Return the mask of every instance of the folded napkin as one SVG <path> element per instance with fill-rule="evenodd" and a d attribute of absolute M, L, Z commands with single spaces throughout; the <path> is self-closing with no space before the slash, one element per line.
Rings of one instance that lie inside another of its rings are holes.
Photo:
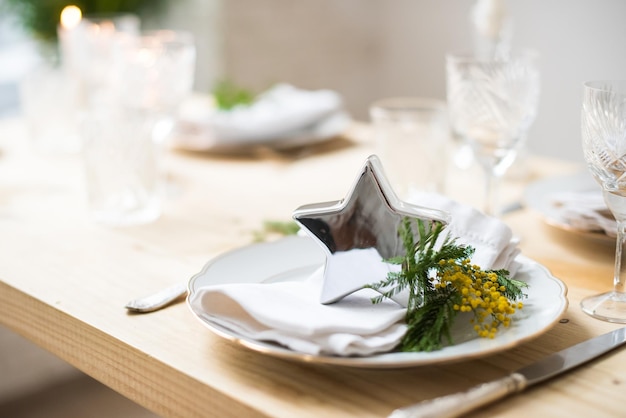
<path fill-rule="evenodd" d="M 505 223 L 498 219 L 487 215 L 468 205 L 462 204 L 437 193 L 423 192 L 413 192 L 406 201 L 410 203 L 444 211 L 450 214 L 450 221 L 446 229 L 449 236 L 457 238 L 457 243 L 472 246 L 475 250 L 472 263 L 479 266 L 484 270 L 495 270 L 504 269 L 508 270 L 511 276 L 515 275 L 520 265 L 515 259 L 520 252 L 518 247 L 519 239 L 513 236 L 511 229 Z"/>
<path fill-rule="evenodd" d="M 594 232 L 603 232 L 610 236 L 615 237 L 617 234 L 617 224 L 613 216 L 607 207 L 600 189 L 578 192 L 563 192 L 555 194 L 551 200 L 554 208 L 562 219 L 573 228 L 581 231 Z"/>
<path fill-rule="evenodd" d="M 323 279 L 323 266 L 304 281 L 284 282 L 264 284 L 235 284 L 217 285 L 203 288 L 189 301 L 203 312 L 207 320 L 249 338 L 261 341 L 274 341 L 299 352 L 315 355 L 323 354 L 348 356 L 353 355 L 366 355 L 393 349 L 404 334 L 407 327 L 401 321 L 405 314 L 404 308 L 391 301 L 384 301 L 379 304 L 373 304 L 371 298 L 378 294 L 369 289 L 363 289 L 332 305 L 323 305 L 318 301 Z"/>
<path fill-rule="evenodd" d="M 176 137 L 177 145 L 193 149 L 208 149 L 216 147 L 235 147 L 243 145 L 294 141 L 299 145 L 304 142 L 328 138 L 340 134 L 351 120 L 343 107 L 343 102 L 338 93 L 330 90 L 319 90 L 313 91 L 303 90 L 287 84 L 278 84 L 262 94 L 251 105 L 240 105 L 228 110 L 207 109 L 199 104 L 187 106 L 180 116 Z"/>
<path fill-rule="evenodd" d="M 397 345 L 406 331 L 404 322 L 405 308 L 393 301 L 386 300 L 379 304 L 372 304 L 371 297 L 378 295 L 372 289 L 362 289 L 333 304 L 324 305 L 319 302 L 323 278 L 323 267 L 303 281 L 260 284 L 227 284 L 207 286 L 195 293 L 189 301 L 197 310 L 203 312 L 206 320 L 254 340 L 276 342 L 299 352 L 317 355 L 360 356 L 389 351 Z M 508 227 L 498 219 L 489 217 L 472 208 L 435 194 L 414 196 L 417 204 L 447 210 L 451 213 L 450 233 L 459 237 L 458 242 L 472 245 L 476 250 L 473 262 L 485 269 L 494 269 L 506 268 L 514 274 L 519 264 L 513 260 L 518 253 L 517 243 Z"/>

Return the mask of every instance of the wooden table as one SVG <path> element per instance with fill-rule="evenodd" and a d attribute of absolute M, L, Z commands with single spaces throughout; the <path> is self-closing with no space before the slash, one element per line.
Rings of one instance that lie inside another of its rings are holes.
<path fill-rule="evenodd" d="M 191 278 L 212 256 L 251 243 L 264 220 L 289 220 L 293 209 L 302 204 L 343 198 L 372 148 L 366 127 L 356 125 L 348 134 L 351 140 L 340 140 L 300 153 L 260 152 L 253 156 L 224 157 L 171 151 L 166 154 L 169 189 L 162 218 L 150 225 L 116 229 L 93 224 L 86 216 L 81 161 L 78 155 L 38 155 L 30 150 L 24 128 L 19 119 L 0 123 L 0 322 L 129 398 L 159 414 L 172 417 L 245 416 L 310 417 L 344 416 L 383 417 L 398 407 L 459 390 L 495 378 L 557 350 L 619 327 L 587 317 L 578 307 L 581 297 L 610 288 L 614 250 L 611 244 L 586 240 L 547 226 L 537 214 L 525 209 L 510 213 L 504 219 L 520 237 L 524 254 L 541 262 L 568 285 L 570 306 L 562 321 L 540 337 L 500 354 L 456 364 L 392 370 L 366 370 L 301 363 L 264 356 L 217 337 L 203 326 L 182 303 L 148 315 L 128 315 L 123 307 L 127 300 Z M 626 353 L 617 351 L 580 369 L 475 413 L 476 417 L 579 416 L 624 416 L 622 395 L 626 386 Z M 506 199 L 519 198 L 525 183 L 543 176 L 576 171 L 582 167 L 549 159 L 529 158 L 522 180 L 508 180 L 505 190 Z M 450 194 L 469 200 L 481 194 L 480 176 L 457 175 L 449 187 Z"/>

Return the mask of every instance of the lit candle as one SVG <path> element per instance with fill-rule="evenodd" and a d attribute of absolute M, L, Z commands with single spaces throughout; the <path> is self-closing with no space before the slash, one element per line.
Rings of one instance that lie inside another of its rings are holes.
<path fill-rule="evenodd" d="M 82 14 L 81 9 L 74 5 L 70 5 L 65 7 L 62 11 L 60 17 L 60 24 L 57 31 L 61 57 L 61 63 L 68 74 L 75 75 L 80 71 L 80 37 L 76 29 L 79 25 L 82 18 Z"/>
<path fill-rule="evenodd" d="M 71 5 L 65 7 L 62 11 L 60 19 L 61 26 L 66 29 L 72 29 L 76 27 L 80 23 L 82 16 L 82 12 L 77 6 Z"/>

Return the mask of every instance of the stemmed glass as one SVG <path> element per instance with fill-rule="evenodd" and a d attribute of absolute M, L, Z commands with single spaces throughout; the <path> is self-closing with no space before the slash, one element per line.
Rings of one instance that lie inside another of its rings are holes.
<path fill-rule="evenodd" d="M 485 213 L 498 216 L 497 191 L 497 182 L 515 160 L 519 148 L 523 143 L 527 130 L 535 118 L 540 90 L 540 78 L 536 63 L 536 55 L 531 50 L 520 54 L 493 59 L 482 59 L 470 54 L 447 54 L 446 59 L 447 95 L 451 125 L 455 135 L 459 136 L 470 145 L 476 159 L 484 169 L 486 179 L 485 186 L 486 192 Z"/>
<path fill-rule="evenodd" d="M 582 134 L 584 157 L 593 176 L 602 188 L 604 200 L 617 221 L 617 237 L 613 291 L 588 297 L 581 301 L 582 310 L 593 317 L 611 322 L 626 323 L 626 255 L 623 250 L 626 243 L 626 80 L 622 81 L 595 81 L 585 83 L 582 107 Z"/>

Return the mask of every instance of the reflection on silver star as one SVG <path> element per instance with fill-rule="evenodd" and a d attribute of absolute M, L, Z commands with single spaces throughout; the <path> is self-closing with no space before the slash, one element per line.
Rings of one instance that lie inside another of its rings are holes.
<path fill-rule="evenodd" d="M 402 220 L 406 217 L 432 223 L 448 223 L 448 214 L 437 210 L 413 205 L 399 200 L 384 175 L 380 161 L 377 156 L 373 155 L 368 158 L 347 197 L 338 201 L 306 205 L 295 210 L 293 216 L 297 223 L 314 239 L 321 244 L 326 253 L 326 263 L 320 301 L 325 304 L 335 302 L 367 285 L 384 279 L 389 271 L 398 267 L 386 263 L 382 260 L 404 255 L 405 253 L 402 241 L 398 233 Z M 420 238 L 416 234 L 415 241 Z"/>

